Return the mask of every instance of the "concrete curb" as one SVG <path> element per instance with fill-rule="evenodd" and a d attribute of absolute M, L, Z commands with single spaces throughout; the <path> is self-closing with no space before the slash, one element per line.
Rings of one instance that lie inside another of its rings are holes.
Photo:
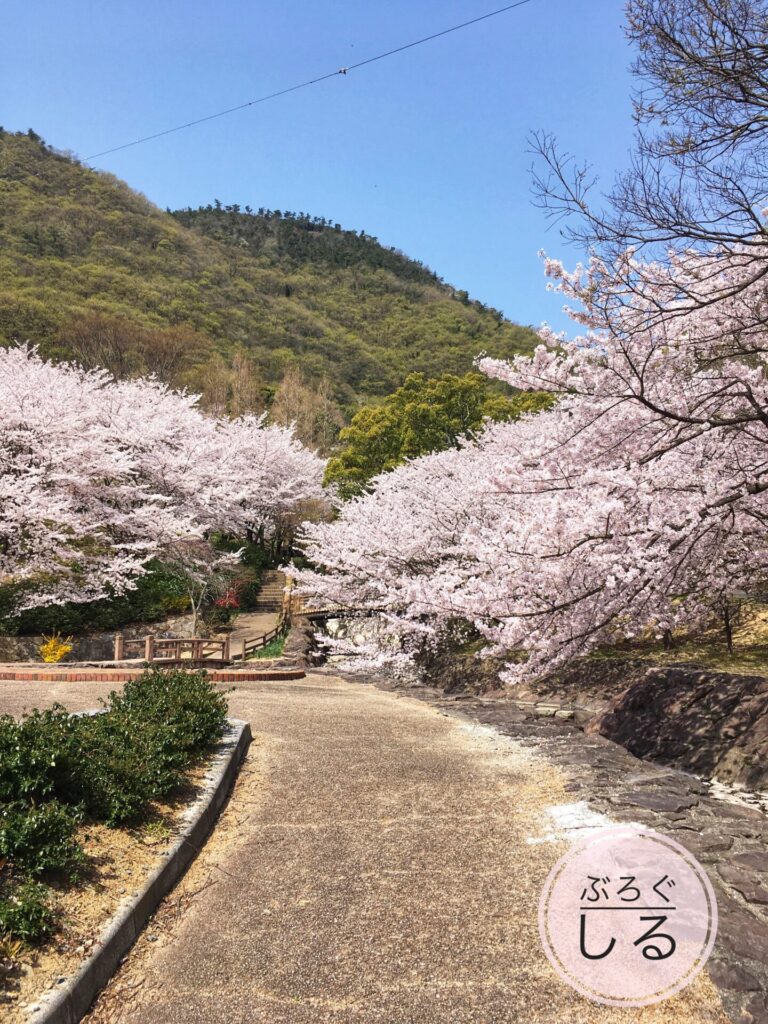
<path fill-rule="evenodd" d="M 173 845 L 139 891 L 122 904 L 105 928 L 91 954 L 75 974 L 60 986 L 41 996 L 36 1010 L 29 1014 L 30 1024 L 77 1024 L 88 1010 L 99 992 L 109 980 L 154 911 L 180 878 L 207 838 L 229 793 L 252 738 L 249 723 L 230 718 L 230 728 L 219 747 L 204 794 L 187 811 L 187 820 Z"/>

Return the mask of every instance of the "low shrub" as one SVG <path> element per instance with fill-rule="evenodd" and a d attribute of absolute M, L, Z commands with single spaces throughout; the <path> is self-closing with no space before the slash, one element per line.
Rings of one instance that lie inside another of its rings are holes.
<path fill-rule="evenodd" d="M 12 869 L 15 882 L 0 882 L 0 934 L 32 942 L 43 936 L 50 924 L 42 889 L 35 888 L 34 879 L 56 873 L 72 879 L 85 867 L 85 854 L 74 836 L 79 822 L 88 819 L 114 825 L 140 820 L 153 800 L 165 797 L 182 782 L 189 764 L 222 737 L 226 726 L 227 702 L 204 673 L 154 669 L 127 683 L 122 693 L 111 693 L 102 713 L 94 715 L 69 715 L 60 705 L 43 712 L 35 711 L 18 722 L 7 716 L 0 717 L 0 872 L 6 860 Z"/>
<path fill-rule="evenodd" d="M 231 624 L 238 609 L 231 607 L 223 606 L 216 603 L 204 609 L 202 617 L 205 629 L 210 633 L 216 633 L 226 629 Z"/>
<path fill-rule="evenodd" d="M 46 885 L 32 880 L 10 877 L 0 881 L 0 934 L 32 944 L 38 943 L 48 937 L 54 930 L 56 923 L 56 914 L 53 904 L 51 891 Z"/>
<path fill-rule="evenodd" d="M 0 719 L 0 799 L 4 802 L 57 800 L 80 809 L 95 819 L 114 825 L 138 816 L 148 801 L 169 791 L 178 780 L 185 758 L 174 743 L 168 743 L 164 723 L 132 718 L 109 707 L 103 714 L 73 717 L 61 708 L 32 713 L 19 723 L 9 718 Z M 174 758 L 176 772 L 168 776 L 168 756 Z"/>
<path fill-rule="evenodd" d="M 48 872 L 56 872 L 70 878 L 76 877 L 85 865 L 85 853 L 74 837 L 80 818 L 79 812 L 54 801 L 35 806 L 19 803 L 0 806 L 0 857 L 7 859 L 31 876 L 36 877 Z"/>
<path fill-rule="evenodd" d="M 80 719 L 70 716 L 60 704 L 45 712 L 34 711 L 19 722 L 7 715 L 0 716 L 0 802 L 12 802 L 21 800 L 39 802 L 52 798 L 71 775 L 83 770 L 78 761 L 73 739 Z"/>
<path fill-rule="evenodd" d="M 63 660 L 73 650 L 72 637 L 63 638 L 60 633 L 56 632 L 49 637 L 44 637 L 44 641 L 39 648 L 39 653 L 44 663 L 57 663 Z"/>
<path fill-rule="evenodd" d="M 150 723 L 133 724 L 109 714 L 91 716 L 78 725 L 75 738 L 78 755 L 88 767 L 87 772 L 61 779 L 64 797 L 70 801 L 77 802 L 90 817 L 113 826 L 137 819 L 152 799 L 166 795 L 180 779 L 184 759 L 178 756 L 176 771 L 171 775 L 156 741 L 157 729 Z"/>
<path fill-rule="evenodd" d="M 190 761 L 220 739 L 225 729 L 227 710 L 226 697 L 217 691 L 204 672 L 151 669 L 137 679 L 127 682 L 122 693 L 111 693 L 104 714 L 77 719 L 71 741 L 62 752 L 65 766 L 55 792 L 71 803 L 81 803 L 88 814 L 113 826 L 138 818 L 150 800 L 167 796 L 179 784 Z M 71 771 L 72 763 L 89 766 L 87 771 Z"/>
<path fill-rule="evenodd" d="M 127 682 L 121 694 L 111 695 L 111 708 L 114 715 L 123 717 L 128 721 L 154 722 L 163 729 L 174 746 L 190 755 L 200 753 L 222 737 L 226 726 L 227 710 L 226 695 L 217 691 L 204 672 L 188 672 L 181 670 L 155 670 L 146 671 L 140 678 Z"/>
<path fill-rule="evenodd" d="M 212 539 L 216 550 L 229 552 L 240 551 L 240 561 L 233 581 L 238 603 L 238 610 L 243 611 L 253 610 L 257 603 L 263 574 L 267 569 L 277 567 L 274 560 L 262 544 L 237 537 L 219 534 Z"/>

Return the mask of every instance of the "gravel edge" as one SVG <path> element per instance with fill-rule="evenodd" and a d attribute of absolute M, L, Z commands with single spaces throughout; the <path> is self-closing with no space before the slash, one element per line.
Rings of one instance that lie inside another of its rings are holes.
<path fill-rule="evenodd" d="M 218 747 L 204 791 L 195 803 L 187 810 L 182 830 L 160 864 L 149 875 L 140 890 L 133 894 L 123 903 L 104 929 L 93 951 L 74 975 L 61 985 L 40 997 L 36 1009 L 29 1014 L 30 1024 L 77 1024 L 88 1010 L 99 992 L 107 983 L 151 916 L 182 875 L 209 835 L 228 796 L 252 738 L 249 722 L 229 718 L 229 729 Z"/>

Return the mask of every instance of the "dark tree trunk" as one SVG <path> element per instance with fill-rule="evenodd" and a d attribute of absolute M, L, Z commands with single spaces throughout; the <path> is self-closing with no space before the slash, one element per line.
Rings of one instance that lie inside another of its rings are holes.
<path fill-rule="evenodd" d="M 726 601 L 723 606 L 723 620 L 726 643 L 729 654 L 733 655 L 733 633 L 731 612 L 729 604 Z"/>

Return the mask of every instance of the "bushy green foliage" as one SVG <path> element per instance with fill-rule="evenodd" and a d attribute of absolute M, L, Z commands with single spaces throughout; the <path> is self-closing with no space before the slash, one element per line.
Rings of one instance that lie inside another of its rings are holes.
<path fill-rule="evenodd" d="M 71 877 L 77 875 L 86 862 L 82 846 L 74 839 L 74 831 L 80 819 L 79 812 L 54 800 L 40 805 L 31 805 L 20 802 L 0 805 L 0 857 L 10 860 L 15 867 L 34 877 L 49 872 L 59 872 Z"/>
<path fill-rule="evenodd" d="M 126 684 L 122 693 L 111 694 L 107 713 L 76 718 L 71 738 L 62 751 L 65 765 L 61 773 L 55 776 L 57 796 L 83 807 L 89 815 L 113 825 L 138 818 L 150 800 L 165 796 L 179 784 L 191 759 L 206 749 L 223 734 L 226 718 L 226 698 L 214 688 L 204 673 L 153 669 Z M 77 765 L 88 765 L 86 772 Z"/>
<path fill-rule="evenodd" d="M 55 798 L 61 789 L 62 781 L 83 770 L 84 766 L 78 765 L 74 737 L 80 720 L 68 714 L 62 706 L 56 705 L 52 709 L 41 712 L 36 710 L 17 722 L 9 715 L 0 716 L 0 802 L 9 803 L 24 801 L 34 804 Z"/>
<path fill-rule="evenodd" d="M 166 214 L 109 174 L 95 172 L 71 158 L 54 152 L 36 136 L 0 132 L 0 343 L 18 339 L 40 343 L 45 355 L 72 356 L 103 364 L 121 375 L 155 371 L 163 378 L 201 390 L 213 406 L 233 404 L 233 390 L 249 367 L 265 400 L 289 367 L 298 366 L 308 379 L 328 378 L 337 403 L 355 409 L 361 397 L 388 394 L 414 369 L 433 377 L 441 372 L 466 373 L 481 350 L 501 359 L 534 347 L 536 335 L 442 282 L 431 270 L 365 235 L 308 215 L 215 206 Z M 230 373 L 237 357 L 242 357 L 234 379 Z"/>
<path fill-rule="evenodd" d="M 217 691 L 204 672 L 164 671 L 157 668 L 126 684 L 122 693 L 112 693 L 102 714 L 70 715 L 61 706 L 27 715 L 19 723 L 9 716 L 0 717 L 0 931 L 28 941 L 43 937 L 50 922 L 40 890 L 33 887 L 22 891 L 25 909 L 16 911 L 17 881 L 56 872 L 71 877 L 82 869 L 86 860 L 74 832 L 82 820 L 100 821 L 112 825 L 139 820 L 153 800 L 167 796 L 180 784 L 191 761 L 208 749 L 224 734 L 227 706 L 225 696 Z M 10 870 L 16 880 L 13 885 L 5 878 Z"/>
<path fill-rule="evenodd" d="M 127 682 L 121 694 L 114 694 L 111 698 L 110 714 L 123 725 L 126 732 L 150 724 L 165 734 L 165 749 L 177 751 L 188 761 L 190 757 L 207 749 L 222 736 L 226 725 L 227 707 L 226 696 L 215 689 L 205 673 L 156 669 L 145 672 L 142 677 Z"/>
<path fill-rule="evenodd" d="M 166 795 L 180 781 L 182 768 L 188 761 L 162 726 L 155 726 L 149 721 L 136 722 L 123 715 L 93 715 L 80 723 L 75 735 L 74 751 L 88 766 L 87 774 L 79 773 L 61 777 L 62 796 L 81 805 L 89 815 L 110 825 L 116 825 L 138 819 L 150 800 Z"/>
<path fill-rule="evenodd" d="M 32 944 L 42 941 L 55 929 L 56 917 L 50 889 L 45 884 L 28 879 L 9 877 L 0 880 L 0 935 L 16 938 Z"/>
<path fill-rule="evenodd" d="M 392 469 L 407 459 L 456 446 L 460 439 L 479 430 L 486 419 L 501 421 L 515 419 L 527 412 L 535 412 L 551 404 L 551 397 L 543 393 L 517 393 L 508 397 L 499 393 L 484 375 L 473 372 L 460 377 L 448 373 L 430 381 L 418 373 L 409 375 L 404 384 L 380 404 L 367 406 L 360 410 L 340 435 L 341 451 L 327 463 L 325 482 L 336 486 L 342 499 L 360 493 L 373 476 Z"/>
<path fill-rule="evenodd" d="M 86 603 L 74 603 L 36 608 L 12 616 L 11 610 L 19 601 L 19 587 L 0 586 L 0 632 L 6 635 L 35 635 L 56 632 L 77 635 L 87 631 L 109 631 L 133 622 L 150 622 L 177 614 L 185 614 L 188 610 L 189 600 L 182 577 L 170 568 L 157 561 L 148 562 L 148 572 L 137 579 L 137 588 L 119 596 Z"/>

